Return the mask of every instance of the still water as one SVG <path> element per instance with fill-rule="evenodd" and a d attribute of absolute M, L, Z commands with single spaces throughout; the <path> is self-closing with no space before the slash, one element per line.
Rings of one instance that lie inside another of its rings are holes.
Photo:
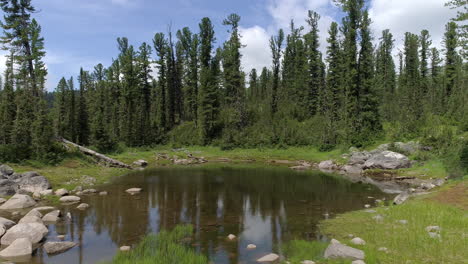
<path fill-rule="evenodd" d="M 64 263 L 69 264 L 94 263 L 111 259 L 121 245 L 135 245 L 145 234 L 156 233 L 162 229 L 169 229 L 180 223 L 189 223 L 194 226 L 193 247 L 209 257 L 211 261 L 217 264 L 254 263 L 257 258 L 272 252 L 280 253 L 279 248 L 282 243 L 292 239 L 324 239 L 317 230 L 317 223 L 326 217 L 352 210 L 361 209 L 371 201 L 368 197 L 382 198 L 387 196 L 371 185 L 352 183 L 334 176 L 324 174 L 320 172 L 298 172 L 285 168 L 267 168 L 228 166 L 214 168 L 202 167 L 153 169 L 134 173 L 118 178 L 111 183 L 97 188 L 100 191 L 108 191 L 108 196 L 90 195 L 82 196 L 82 202 L 90 204 L 90 208 L 84 211 L 75 209 L 76 205 L 60 207 L 63 213 L 71 212 L 73 221 L 49 225 L 48 241 L 57 241 L 57 235 L 66 235 L 65 241 L 75 241 L 80 245 L 60 255 L 49 256 L 42 249 L 38 249 L 33 256 L 32 263 Z M 136 195 L 128 195 L 125 190 L 132 187 L 143 188 L 143 193 Z M 235 241 L 227 241 L 226 236 L 233 233 L 239 238 Z M 256 250 L 245 250 L 248 244 L 258 245 Z"/>

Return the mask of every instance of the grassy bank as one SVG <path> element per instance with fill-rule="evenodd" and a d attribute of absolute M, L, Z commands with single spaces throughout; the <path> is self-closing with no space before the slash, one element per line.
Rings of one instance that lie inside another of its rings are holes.
<path fill-rule="evenodd" d="M 134 248 L 128 252 L 119 252 L 110 263 L 117 264 L 132 264 L 137 263 L 144 264 L 149 263 L 166 264 L 182 263 L 187 264 L 208 264 L 208 259 L 204 256 L 200 255 L 193 250 L 187 247 L 182 241 L 187 238 L 190 238 L 193 230 L 191 226 L 177 226 L 173 231 L 162 231 L 155 235 L 148 235 Z"/>
<path fill-rule="evenodd" d="M 343 243 L 351 244 L 349 234 L 362 238 L 367 242 L 365 246 L 352 246 L 363 250 L 366 254 L 366 263 L 451 263 L 455 264 L 465 263 L 468 258 L 468 251 L 466 250 L 468 243 L 467 229 L 468 225 L 468 182 L 466 179 L 452 184 L 435 193 L 422 197 L 418 197 L 400 206 L 380 207 L 375 209 L 377 213 L 369 213 L 364 210 L 344 214 L 332 219 L 321 222 L 320 230 L 329 237 L 337 239 Z M 283 248 L 293 264 L 306 259 L 317 261 L 317 263 L 351 263 L 344 261 L 329 261 L 320 259 L 327 244 L 318 242 L 292 241 Z M 433 225 L 441 227 L 440 238 L 431 238 L 425 228 Z M 383 220 L 377 221 L 371 218 L 377 214 L 383 216 Z M 388 248 L 388 252 L 378 251 L 382 247 Z M 407 224 L 402 224 L 398 220 L 406 220 Z"/>

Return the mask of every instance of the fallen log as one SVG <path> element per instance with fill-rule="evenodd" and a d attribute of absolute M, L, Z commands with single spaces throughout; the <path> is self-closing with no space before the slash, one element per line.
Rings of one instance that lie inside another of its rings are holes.
<path fill-rule="evenodd" d="M 70 149 L 70 146 L 78 150 L 86 155 L 87 155 L 91 156 L 104 163 L 111 167 L 124 168 L 131 169 L 133 168 L 129 165 L 117 160 L 113 159 L 102 154 L 87 148 L 74 143 L 63 138 L 58 138 L 57 140 L 63 144 L 67 149 Z"/>

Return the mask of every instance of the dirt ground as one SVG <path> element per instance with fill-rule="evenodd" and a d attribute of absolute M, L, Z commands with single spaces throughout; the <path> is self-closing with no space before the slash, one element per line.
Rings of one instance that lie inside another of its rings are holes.
<path fill-rule="evenodd" d="M 468 210 L 468 182 L 464 181 L 451 188 L 448 189 L 440 192 L 431 199 L 433 199 L 439 202 L 449 204 L 465 210 Z"/>

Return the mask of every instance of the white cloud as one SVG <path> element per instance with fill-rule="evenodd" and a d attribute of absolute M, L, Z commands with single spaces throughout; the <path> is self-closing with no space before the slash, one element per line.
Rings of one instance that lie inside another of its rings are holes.
<path fill-rule="evenodd" d="M 270 36 L 265 29 L 259 26 L 256 26 L 248 28 L 240 28 L 241 40 L 242 44 L 247 46 L 244 46 L 241 51 L 243 56 L 242 59 L 243 70 L 247 72 L 254 68 L 260 71 L 264 67 L 268 67 L 271 63 L 271 52 L 269 48 L 269 42 Z"/>
<path fill-rule="evenodd" d="M 380 38 L 382 30 L 387 29 L 393 34 L 396 41 L 396 46 L 395 53 L 402 48 L 404 36 L 405 32 L 410 32 L 418 35 L 423 29 L 427 29 L 432 37 L 433 45 L 439 48 L 442 48 L 442 41 L 446 23 L 455 16 L 456 12 L 444 6 L 445 0 L 394 0 L 390 1 L 386 0 L 373 0 L 370 7 L 369 13 L 373 22 L 372 26 L 375 39 Z"/>

